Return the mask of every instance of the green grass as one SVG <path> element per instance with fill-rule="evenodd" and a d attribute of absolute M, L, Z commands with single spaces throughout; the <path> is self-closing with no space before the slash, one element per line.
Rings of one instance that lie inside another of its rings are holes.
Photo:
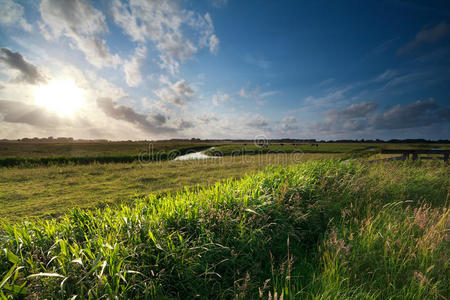
<path fill-rule="evenodd" d="M 448 198 L 450 185 L 448 166 L 436 161 L 399 162 L 384 164 L 343 163 L 337 160 L 316 160 L 285 167 L 272 167 L 262 172 L 245 176 L 238 180 L 228 180 L 208 187 L 160 196 L 151 194 L 119 208 L 88 211 L 75 209 L 58 220 L 37 220 L 21 223 L 2 223 L 0 232 L 0 281 L 0 295 L 5 298 L 19 297 L 68 299 L 77 295 L 77 299 L 93 298 L 222 299 L 303 299 L 444 299 L 448 296 L 449 260 L 449 217 Z"/>
<path fill-rule="evenodd" d="M 72 164 L 83 165 L 95 163 L 129 163 L 137 161 L 142 161 L 146 162 L 171 160 L 180 155 L 203 150 L 209 148 L 210 144 L 168 143 L 149 144 L 141 143 L 108 143 L 97 145 L 94 143 L 80 144 L 76 143 L 52 144 L 29 144 L 23 143 L 23 145 L 15 144 L 7 145 L 8 152 L 2 154 L 15 153 L 14 156 L 8 156 L 0 157 L 0 167 L 15 167 L 13 166 L 29 167 L 53 165 Z"/>
<path fill-rule="evenodd" d="M 379 152 L 380 149 L 428 149 L 433 148 L 450 149 L 450 144 L 402 144 L 380 143 L 318 143 L 318 148 L 310 143 L 272 143 L 265 148 L 252 143 L 198 142 L 189 142 L 175 141 L 173 142 L 75 142 L 56 143 L 22 142 L 0 142 L 0 167 L 6 167 L 19 166 L 26 167 L 44 165 L 67 164 L 115 163 L 128 163 L 141 160 L 151 161 L 170 160 L 189 151 L 200 151 L 213 146 L 216 148 L 207 153 L 221 156 L 262 154 L 271 153 L 337 153 L 351 155 L 367 155 Z"/>
<path fill-rule="evenodd" d="M 145 163 L 115 163 L 103 164 L 38 166 L 31 168 L 18 167 L 8 168 L 0 168 L 0 218 L 6 218 L 10 220 L 21 220 L 25 217 L 54 217 L 65 213 L 67 209 L 75 207 L 84 208 L 103 207 L 107 205 L 119 204 L 152 193 L 162 194 L 199 186 L 209 186 L 222 179 L 231 178 L 239 178 L 249 173 L 264 169 L 268 165 L 285 165 L 307 159 L 324 158 L 323 154 L 281 155 L 245 156 L 196 161 L 165 161 Z"/>
<path fill-rule="evenodd" d="M 122 156 L 128 156 L 137 155 L 142 151 L 147 151 L 152 148 L 154 152 L 164 151 L 168 152 L 174 149 L 194 147 L 197 146 L 209 146 L 209 143 L 175 142 L 129 142 L 124 141 L 120 142 L 63 142 L 59 143 L 55 142 L 51 143 L 33 142 L 0 142 L 0 157 L 18 157 L 27 158 L 60 157 L 69 157 Z"/>
<path fill-rule="evenodd" d="M 429 149 L 433 148 L 450 149 L 450 145 L 446 144 L 401 144 L 379 143 L 295 143 L 271 143 L 264 147 L 253 143 L 235 143 L 231 144 L 220 145 L 207 152 L 212 155 L 222 155 L 226 156 L 233 155 L 271 153 L 344 153 L 351 154 L 365 152 L 369 154 L 378 153 L 382 149 Z"/>

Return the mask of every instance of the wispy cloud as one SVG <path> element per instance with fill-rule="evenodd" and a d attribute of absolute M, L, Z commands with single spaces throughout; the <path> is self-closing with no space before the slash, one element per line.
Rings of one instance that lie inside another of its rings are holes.
<path fill-rule="evenodd" d="M 26 31 L 30 32 L 32 31 L 32 27 L 25 18 L 24 14 L 24 10 L 23 6 L 11 0 L 0 0 L 0 23 L 9 26 L 19 26 Z"/>
<path fill-rule="evenodd" d="M 262 99 L 265 98 L 271 97 L 278 94 L 281 94 L 281 91 L 275 90 L 271 90 L 263 92 L 260 91 L 260 87 L 258 86 L 250 87 L 252 86 L 248 83 L 240 89 L 237 94 L 242 98 L 255 99 L 261 102 Z"/>
<path fill-rule="evenodd" d="M 400 55 L 409 53 L 414 50 L 424 45 L 434 43 L 440 40 L 450 36 L 450 25 L 444 21 L 434 27 L 426 29 L 424 29 L 418 32 L 413 40 L 398 50 L 398 54 Z"/>
<path fill-rule="evenodd" d="M 269 68 L 271 64 L 271 62 L 265 59 L 262 56 L 247 54 L 244 57 L 244 61 L 249 64 L 252 65 L 256 66 L 261 69 L 263 69 L 265 70 Z"/>
<path fill-rule="evenodd" d="M 96 67 L 115 66 L 121 62 L 119 55 L 111 55 L 105 40 L 101 37 L 108 32 L 108 29 L 104 14 L 92 6 L 89 2 L 82 0 L 71 1 L 49 0 L 43 0 L 40 5 L 40 10 L 43 23 L 40 23 L 40 30 L 47 39 L 55 39 L 63 36 L 68 38 L 76 48 L 83 52 L 87 61 Z"/>
<path fill-rule="evenodd" d="M 217 93 L 213 95 L 212 100 L 214 105 L 217 106 L 218 106 L 227 102 L 231 101 L 233 98 L 230 94 L 226 93 L 218 92 Z"/>
<path fill-rule="evenodd" d="M 230 0 L 210 0 L 208 1 L 212 4 L 211 5 L 217 8 L 222 8 L 226 6 L 227 6 L 227 5 L 229 1 Z"/>
<path fill-rule="evenodd" d="M 160 64 L 161 68 L 166 70 L 173 74 L 177 73 L 179 68 L 180 64 L 192 58 L 199 49 L 207 47 L 213 53 L 217 53 L 220 41 L 214 33 L 214 28 L 210 14 L 201 15 L 189 10 L 181 9 L 175 1 L 124 1 L 114 0 L 111 5 L 111 10 L 114 22 L 134 41 L 145 44 L 151 40 L 159 52 Z M 188 26 L 191 31 L 191 35 L 186 35 L 183 29 Z"/>

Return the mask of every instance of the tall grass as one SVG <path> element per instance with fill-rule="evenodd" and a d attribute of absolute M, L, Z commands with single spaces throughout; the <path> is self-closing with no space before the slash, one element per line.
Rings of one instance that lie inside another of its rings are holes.
<path fill-rule="evenodd" d="M 449 234 L 448 196 L 449 192 L 448 166 L 435 162 L 415 162 L 369 165 L 355 163 L 341 163 L 335 159 L 302 163 L 292 167 L 274 168 L 236 180 L 229 180 L 211 187 L 164 196 L 150 195 L 122 208 L 91 211 L 74 210 L 60 219 L 0 225 L 0 296 L 4 298 L 22 297 L 39 298 L 106 298 L 213 299 L 231 298 L 250 299 L 260 298 L 279 299 L 365 298 L 436 299 L 447 297 Z"/>

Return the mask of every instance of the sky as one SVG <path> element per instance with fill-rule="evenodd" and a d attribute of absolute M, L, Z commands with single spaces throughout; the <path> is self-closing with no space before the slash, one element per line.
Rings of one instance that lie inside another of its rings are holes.
<path fill-rule="evenodd" d="M 70 137 L 86 139 L 133 140 L 150 140 L 178 138 L 227 139 L 279 138 L 322 139 L 405 139 L 409 138 L 450 139 L 450 1 L 393 0 L 361 1 L 322 1 L 160 0 L 100 1 L 77 0 L 46 0 L 38 1 L 0 0 L 0 138 L 13 139 L 27 137 Z"/>

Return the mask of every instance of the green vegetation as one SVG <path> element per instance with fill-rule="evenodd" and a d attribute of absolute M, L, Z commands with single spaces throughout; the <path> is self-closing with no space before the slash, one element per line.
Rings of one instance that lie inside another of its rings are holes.
<path fill-rule="evenodd" d="M 265 146 L 252 143 L 248 143 L 244 144 L 240 143 L 230 144 L 220 145 L 206 152 L 212 155 L 222 155 L 226 156 L 231 155 L 240 155 L 245 154 L 249 155 L 253 154 L 276 153 L 343 153 L 352 154 L 365 152 L 369 154 L 379 153 L 381 149 L 429 149 L 433 148 L 450 149 L 450 145 L 446 144 L 401 144 L 379 143 L 271 143 Z"/>
<path fill-rule="evenodd" d="M 108 298 L 209 299 L 261 298 L 278 299 L 366 299 L 445 299 L 448 295 L 448 281 L 450 277 L 448 228 L 450 224 L 448 201 L 450 183 L 448 166 L 439 161 L 398 162 L 382 164 L 365 164 L 332 160 L 314 160 L 287 167 L 272 167 L 262 172 L 245 176 L 239 180 L 229 180 L 207 187 L 164 195 L 151 194 L 114 209 L 109 208 L 87 211 L 75 209 L 58 220 L 35 220 L 18 224 L 3 222 L 0 232 L 0 289 L 2 298 L 22 297 L 67 299 L 77 295 L 77 299 L 104 297 Z"/>
<path fill-rule="evenodd" d="M 170 160 L 187 153 L 204 150 L 211 147 L 207 144 L 173 143 L 159 143 L 155 144 L 123 142 L 111 143 L 67 143 L 59 144 L 15 143 L 7 144 L 7 146 L 0 146 L 6 156 L 0 158 L 0 167 L 10 167 L 14 166 L 29 167 L 44 165 L 77 164 L 108 163 L 129 163 L 137 161 L 161 161 Z M 15 153 L 14 156 L 7 156 L 11 153 Z"/>
<path fill-rule="evenodd" d="M 426 149 L 433 148 L 450 149 L 450 144 L 402 144 L 380 143 L 272 143 L 267 146 L 262 146 L 251 143 L 198 142 L 175 141 L 171 142 L 69 142 L 59 143 L 55 142 L 49 143 L 27 142 L 0 142 L 0 167 L 11 167 L 15 166 L 32 167 L 43 165 L 108 163 L 128 163 L 142 160 L 147 161 L 159 161 L 170 160 L 185 153 L 205 150 L 214 146 L 206 154 L 220 156 L 265 154 L 270 153 L 343 153 L 354 156 L 369 155 L 379 152 L 381 148 L 390 149 Z"/>
<path fill-rule="evenodd" d="M 65 213 L 67 209 L 75 207 L 84 208 L 103 207 L 107 204 L 112 205 L 130 201 L 136 197 L 141 197 L 150 193 L 157 193 L 161 194 L 183 190 L 185 187 L 191 189 L 197 186 L 209 186 L 222 179 L 243 177 L 246 173 L 251 173 L 263 169 L 268 165 L 284 165 L 298 162 L 305 159 L 323 158 L 324 154 L 288 154 L 280 155 L 226 157 L 218 159 L 183 161 L 165 161 L 145 163 L 114 163 L 104 164 L 39 166 L 31 168 L 18 167 L 8 168 L 0 168 L 0 218 L 4 217 L 10 220 L 21 220 L 25 217 L 54 217 Z"/>
<path fill-rule="evenodd" d="M 42 158 L 53 157 L 77 157 L 116 156 L 133 156 L 137 155 L 143 151 L 152 152 L 169 152 L 175 149 L 181 149 L 199 146 L 206 147 L 211 145 L 208 143 L 177 142 L 130 142 L 122 141 L 120 142 L 65 142 L 59 143 L 55 142 L 51 143 L 27 142 L 0 142 L 0 157 Z"/>

